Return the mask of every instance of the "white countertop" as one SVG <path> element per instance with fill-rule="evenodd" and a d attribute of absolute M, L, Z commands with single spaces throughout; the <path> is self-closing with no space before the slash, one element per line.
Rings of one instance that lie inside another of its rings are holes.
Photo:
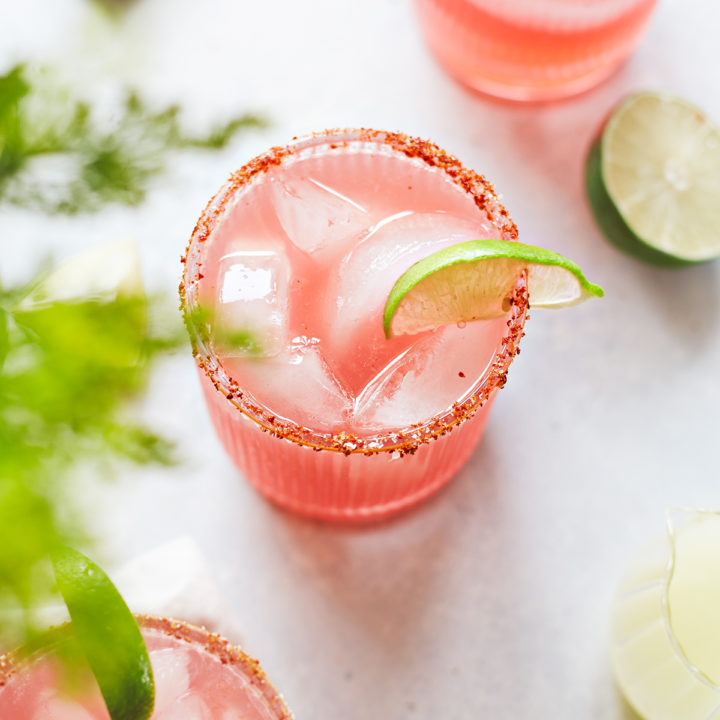
<path fill-rule="evenodd" d="M 664 530 L 664 509 L 670 505 L 720 507 L 717 443 L 720 438 L 720 263 L 680 270 L 660 270 L 639 264 L 609 246 L 594 225 L 581 188 L 584 154 L 602 119 L 621 96 L 635 89 L 661 89 L 686 96 L 720 122 L 720 6 L 707 0 L 661 0 L 646 37 L 628 64 L 609 81 L 588 94 L 560 104 L 530 107 L 499 104 L 473 96 L 446 78 L 422 45 L 409 0 L 336 1 L 138 0 L 115 30 L 89 19 L 87 0 L 1 0 L 0 70 L 23 57 L 51 61 L 88 88 L 105 73 L 149 92 L 160 103 L 180 100 L 197 126 L 238 111 L 261 110 L 273 121 L 269 129 L 244 135 L 222 153 L 176 157 L 139 209 L 111 208 L 90 217 L 56 218 L 0 207 L 1 268 L 6 280 L 25 276 L 49 250 L 59 258 L 100 241 L 130 236 L 139 241 L 147 286 L 174 294 L 183 250 L 198 214 L 231 170 L 272 144 L 324 126 L 371 126 L 429 137 L 493 180 L 527 242 L 545 245 L 573 257 L 606 291 L 606 298 L 562 313 L 533 312 L 522 347 L 476 454 L 444 492 L 395 520 L 366 528 L 338 527 L 295 517 L 269 505 L 241 480 L 209 426 L 189 352 L 176 355 L 157 369 L 144 410 L 148 419 L 181 444 L 184 463 L 174 470 L 129 469 L 99 491 L 99 522 L 106 534 L 105 556 L 119 562 L 180 535 L 190 534 L 204 552 L 247 641 L 300 720 L 473 719 L 628 720 L 611 678 L 606 641 L 610 597 L 629 554 Z"/>

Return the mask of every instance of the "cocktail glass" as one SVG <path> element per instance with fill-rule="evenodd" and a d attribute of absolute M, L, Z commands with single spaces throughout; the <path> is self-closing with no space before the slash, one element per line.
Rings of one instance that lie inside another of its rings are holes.
<path fill-rule="evenodd" d="M 668 537 L 650 547 L 633 562 L 619 588 L 613 606 L 611 633 L 612 660 L 619 685 L 630 704 L 647 720 L 709 720 L 720 717 L 720 561 L 720 513 L 711 511 L 675 510 L 668 513 Z"/>
<path fill-rule="evenodd" d="M 308 516 L 344 520 L 378 518 L 412 505 L 447 483 L 469 457 L 482 434 L 496 390 L 505 384 L 508 368 L 518 349 L 528 308 L 525 276 L 519 276 L 506 317 L 386 340 L 382 326 L 382 307 L 395 280 L 414 262 L 438 249 L 465 240 L 493 237 L 516 241 L 518 232 L 487 180 L 433 144 L 400 134 L 366 130 L 336 130 L 320 133 L 268 151 L 238 170 L 206 207 L 192 235 L 185 260 L 180 295 L 210 416 L 223 445 L 247 479 L 260 491 L 279 504 Z M 248 341 L 240 352 L 213 338 L 214 329 L 197 317 L 204 307 L 215 320 L 214 328 L 244 334 Z"/>
<path fill-rule="evenodd" d="M 458 81 L 481 93 L 518 101 L 538 101 L 559 99 L 590 89 L 614 72 L 629 55 L 639 40 L 657 0 L 415 0 L 419 21 L 430 49 L 442 66 Z"/>
<path fill-rule="evenodd" d="M 151 720 L 227 720 L 240 717 L 249 720 L 291 720 L 291 713 L 256 661 L 217 635 L 185 622 L 157 617 L 139 616 L 138 620 L 149 652 L 155 681 L 155 707 Z M 59 664 L 49 650 L 26 655 L 21 650 L 0 657 L 0 717 L 4 720 L 107 720 L 108 714 L 98 688 L 91 676 L 68 685 Z"/>

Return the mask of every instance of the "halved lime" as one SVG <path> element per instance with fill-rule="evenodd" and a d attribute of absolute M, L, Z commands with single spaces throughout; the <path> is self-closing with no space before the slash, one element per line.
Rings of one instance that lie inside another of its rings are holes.
<path fill-rule="evenodd" d="M 155 688 L 149 656 L 137 622 L 117 590 L 102 569 L 87 557 L 72 548 L 64 548 L 52 558 L 57 582 L 71 616 L 73 634 L 77 639 L 99 686 L 112 720 L 147 720 L 153 712 Z"/>
<path fill-rule="evenodd" d="M 720 130 L 698 108 L 683 100 L 659 93 L 644 92 L 633 95 L 620 104 L 607 121 L 598 140 L 591 146 L 586 165 L 586 186 L 590 204 L 599 225 L 609 240 L 622 250 L 642 260 L 668 266 L 704 262 L 720 256 Z"/>
<path fill-rule="evenodd" d="M 509 298 L 522 272 L 527 271 L 529 301 L 532 307 L 558 308 L 577 304 L 591 297 L 601 297 L 604 293 L 600 287 L 588 282 L 577 265 L 562 255 L 546 249 L 514 242 L 493 239 L 458 243 L 428 256 L 411 267 L 397 280 L 388 297 L 384 312 L 384 326 L 386 337 L 417 333 L 443 325 L 502 316 L 507 313 Z"/>

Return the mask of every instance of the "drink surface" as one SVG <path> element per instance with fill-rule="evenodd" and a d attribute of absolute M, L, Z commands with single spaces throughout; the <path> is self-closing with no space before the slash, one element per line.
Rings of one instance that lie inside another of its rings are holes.
<path fill-rule="evenodd" d="M 480 91 L 518 100 L 552 99 L 588 89 L 608 75 L 631 52 L 657 0 L 502 0 L 416 0 L 424 30 L 433 51 L 450 72 L 463 82 Z"/>
<path fill-rule="evenodd" d="M 261 405 L 277 416 L 321 432 L 348 431 L 366 437 L 430 419 L 468 395 L 485 372 L 507 327 L 505 317 L 386 340 L 381 321 L 385 300 L 396 279 L 417 260 L 448 245 L 469 240 L 502 236 L 472 199 L 441 170 L 382 147 L 359 143 L 352 148 L 322 145 L 267 170 L 239 196 L 216 225 L 202 269 L 201 302 L 215 307 L 216 321 L 226 332 L 248 333 L 254 354 L 220 345 L 216 349 L 228 374 Z"/>
<path fill-rule="evenodd" d="M 268 701 L 253 681 L 253 677 L 234 664 L 225 663 L 198 644 L 167 635 L 159 630 L 144 628 L 143 632 L 149 652 L 156 685 L 156 699 L 152 720 L 277 720 L 280 715 L 269 707 Z M 56 661 L 45 655 L 14 673 L 6 685 L 0 687 L 0 719 L 5 720 L 108 720 L 109 716 L 97 688 L 91 679 L 67 692 L 62 691 L 63 680 Z"/>

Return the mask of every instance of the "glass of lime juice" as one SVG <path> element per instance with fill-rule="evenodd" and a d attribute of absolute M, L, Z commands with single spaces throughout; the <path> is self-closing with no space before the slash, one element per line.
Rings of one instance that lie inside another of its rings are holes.
<path fill-rule="evenodd" d="M 675 509 L 668 512 L 666 537 L 649 546 L 632 560 L 614 598 L 611 625 L 611 656 L 618 683 L 629 703 L 647 720 L 708 720 L 719 716 L 720 706 L 720 511 Z"/>

